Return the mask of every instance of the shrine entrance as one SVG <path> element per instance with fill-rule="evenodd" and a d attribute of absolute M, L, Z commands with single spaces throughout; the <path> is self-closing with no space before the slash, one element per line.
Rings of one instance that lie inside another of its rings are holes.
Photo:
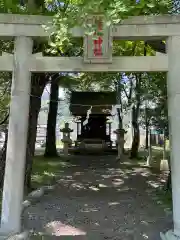
<path fill-rule="evenodd" d="M 72 92 L 70 102 L 70 110 L 73 116 L 78 119 L 77 124 L 77 139 L 75 143 L 75 147 L 74 151 L 75 153 L 88 152 L 95 153 L 100 152 L 111 151 L 112 150 L 111 131 L 111 123 L 107 121 L 111 114 L 112 106 L 116 104 L 116 92 Z M 88 112 L 88 117 L 87 115 Z"/>
<path fill-rule="evenodd" d="M 84 43 L 85 49 L 83 57 L 44 57 L 42 53 L 32 54 L 33 46 L 33 39 L 42 38 L 48 38 L 52 31 L 52 17 L 40 16 L 30 16 L 6 14 L 0 14 L 0 37 L 6 37 L 14 38 L 14 54 L 3 54 L 0 57 L 0 71 L 6 71 L 13 72 L 9 123 L 8 140 L 3 196 L 1 224 L 1 231 L 6 235 L 19 232 L 21 229 L 21 215 L 23 196 L 24 174 L 26 155 L 26 149 L 30 94 L 31 84 L 31 73 L 34 72 L 159 72 L 168 72 L 167 78 L 168 92 L 168 104 L 170 124 L 171 148 L 172 189 L 173 195 L 173 217 L 174 227 L 173 231 L 167 232 L 166 239 L 175 239 L 180 238 L 180 173 L 179 157 L 180 153 L 179 143 L 180 141 L 180 108 L 178 103 L 180 102 L 180 86 L 179 82 L 180 70 L 179 66 L 180 58 L 180 16 L 146 16 L 130 17 L 119 24 L 114 26 L 98 25 L 98 29 L 101 33 L 102 37 L 96 36 L 96 41 L 94 41 L 94 36 L 84 36 L 84 29 L 80 27 L 76 27 L 71 30 L 72 36 L 78 38 L 84 38 Z M 112 39 L 127 40 L 166 40 L 168 47 L 167 54 L 150 56 L 124 56 L 114 57 L 112 54 Z M 46 32 L 42 25 L 46 25 L 50 26 Z M 103 22 L 103 16 L 98 17 L 98 21 Z M 91 21 L 96 21 L 96 18 Z"/>

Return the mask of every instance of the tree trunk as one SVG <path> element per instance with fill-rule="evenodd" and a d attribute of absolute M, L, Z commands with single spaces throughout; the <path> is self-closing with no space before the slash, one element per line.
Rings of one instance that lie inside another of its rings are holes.
<path fill-rule="evenodd" d="M 141 74 L 137 74 L 135 75 L 136 81 L 135 93 L 136 95 L 136 104 L 133 106 L 132 111 L 132 123 L 134 136 L 133 134 L 133 140 L 131 149 L 131 153 L 130 157 L 131 159 L 139 157 L 138 156 L 138 152 L 140 139 L 140 135 L 138 119 L 139 115 L 140 102 L 140 98 L 141 82 L 142 76 Z"/>
<path fill-rule="evenodd" d="M 166 151 L 166 142 L 165 129 L 163 132 L 163 158 L 165 161 L 167 157 L 166 154 L 167 156 Z"/>
<path fill-rule="evenodd" d="M 118 122 L 118 128 L 121 129 L 123 128 L 122 115 L 121 117 L 122 113 L 122 104 L 121 93 L 122 89 L 121 91 L 121 84 L 119 79 L 116 83 L 116 87 L 117 91 L 116 92 L 116 96 L 117 104 L 121 106 L 118 108 L 117 107 Z"/>
<path fill-rule="evenodd" d="M 139 140 L 139 127 L 135 130 L 134 131 L 134 135 L 131 149 L 131 153 L 130 158 L 133 159 L 138 158 L 138 154 L 139 142 L 140 138 Z"/>
<path fill-rule="evenodd" d="M 123 124 L 121 114 L 120 108 L 117 108 L 118 122 L 118 128 L 121 129 L 123 128 Z"/>
<path fill-rule="evenodd" d="M 48 119 L 47 126 L 46 143 L 45 152 L 44 156 L 49 158 L 52 157 L 56 157 L 58 156 L 56 146 L 56 124 L 58 105 L 59 87 L 59 81 L 55 79 L 53 80 L 52 78 L 51 85 L 50 99 L 49 108 Z"/>
<path fill-rule="evenodd" d="M 6 155 L 7 144 L 8 138 L 8 130 L 6 130 L 8 129 L 4 130 L 5 134 L 5 140 L 2 148 L 0 152 L 0 188 L 3 188 L 4 178 L 5 171 Z"/>
<path fill-rule="evenodd" d="M 148 148 L 148 140 L 149 130 L 147 124 L 146 127 L 146 133 L 145 146 L 146 151 Z"/>
<path fill-rule="evenodd" d="M 37 128 L 38 114 L 40 110 L 41 103 L 41 99 L 36 97 L 31 97 L 30 102 L 29 118 L 28 137 L 27 143 L 26 158 L 26 163 L 25 182 L 25 189 L 30 190 L 31 188 L 31 176 L 33 161 L 34 154 L 35 152 L 35 148 L 36 136 Z"/>
<path fill-rule="evenodd" d="M 149 129 L 148 144 L 148 149 L 147 164 L 149 166 L 151 166 L 152 162 L 152 138 L 151 129 Z"/>
<path fill-rule="evenodd" d="M 171 179 L 171 171 L 169 171 L 169 173 L 166 185 L 166 189 L 167 191 L 171 191 L 172 190 Z"/>
<path fill-rule="evenodd" d="M 137 116 L 137 112 L 136 114 L 137 108 L 136 110 L 134 106 L 132 110 L 133 111 L 132 115 L 133 121 L 132 120 L 133 130 L 133 140 L 131 149 L 131 153 L 130 158 L 133 159 L 138 157 L 138 153 L 140 138 L 139 126 Z"/>
<path fill-rule="evenodd" d="M 146 136 L 145 141 L 145 148 L 147 151 L 148 147 L 148 142 L 149 128 L 148 115 L 147 110 L 147 106 L 145 109 L 145 131 L 146 135 L 145 138 Z"/>
<path fill-rule="evenodd" d="M 35 149 L 36 136 L 37 128 L 38 115 L 40 110 L 41 104 L 41 97 L 46 84 L 48 80 L 48 77 L 43 73 L 39 73 L 41 74 L 35 74 L 32 76 L 31 87 L 30 107 L 29 114 L 29 120 L 28 135 L 27 144 L 26 161 L 25 180 L 25 189 L 29 191 L 29 190 L 33 189 L 31 187 L 31 175 L 33 163 L 33 160 Z"/>

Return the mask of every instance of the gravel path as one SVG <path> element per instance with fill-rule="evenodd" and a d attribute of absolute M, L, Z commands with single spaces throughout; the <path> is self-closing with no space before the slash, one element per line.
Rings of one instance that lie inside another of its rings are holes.
<path fill-rule="evenodd" d="M 67 239 L 86 239 L 101 240 L 105 239 L 122 240 L 160 240 L 160 231 L 165 231 L 171 227 L 171 216 L 167 216 L 162 206 L 158 205 L 153 196 L 153 184 L 156 180 L 158 176 L 150 174 L 146 168 L 134 166 L 131 164 L 116 164 L 114 156 L 108 156 L 104 157 L 100 156 L 98 157 L 75 157 L 72 161 L 75 165 L 60 172 L 60 179 L 58 185 L 54 191 L 44 196 L 39 203 L 28 208 L 23 215 L 23 225 L 25 229 L 33 230 L 37 232 L 46 232 L 54 234 L 56 236 L 72 236 Z"/>

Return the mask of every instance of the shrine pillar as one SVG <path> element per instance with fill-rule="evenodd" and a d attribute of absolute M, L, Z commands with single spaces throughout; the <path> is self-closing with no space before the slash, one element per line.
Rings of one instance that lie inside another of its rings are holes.
<path fill-rule="evenodd" d="M 27 136 L 29 113 L 30 92 L 31 88 L 31 74 L 29 70 L 29 60 L 31 56 L 32 52 L 33 43 L 32 39 L 27 37 L 22 36 L 16 38 L 14 44 L 15 44 L 14 55 L 14 66 L 12 82 L 11 93 L 11 98 L 9 120 L 7 149 L 4 181 L 3 196 L 2 206 L 1 229 L 1 233 L 6 235 L 14 233 L 18 233 L 21 229 L 21 214 L 23 198 L 24 182 L 24 175 L 26 154 Z"/>
<path fill-rule="evenodd" d="M 167 75 L 167 81 L 168 103 L 169 129 L 170 143 L 170 160 L 171 166 L 172 188 L 173 210 L 173 219 L 174 227 L 172 231 L 168 231 L 165 235 L 161 233 L 161 238 L 165 240 L 165 239 L 170 240 L 168 239 L 174 240 L 180 239 L 180 181 L 180 163 L 179 159 L 180 153 L 180 108 L 179 101 L 180 103 L 180 69 L 179 65 L 180 61 L 180 36 L 173 36 L 169 37 L 167 46 L 168 54 L 169 71 Z"/>

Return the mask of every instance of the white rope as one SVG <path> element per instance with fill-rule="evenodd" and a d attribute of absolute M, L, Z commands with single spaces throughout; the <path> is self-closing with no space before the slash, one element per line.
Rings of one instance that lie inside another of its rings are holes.
<path fill-rule="evenodd" d="M 88 124 L 88 120 L 90 115 L 92 111 L 92 105 L 88 111 L 87 109 L 87 115 L 85 121 L 83 122 L 83 126 L 87 125 Z"/>

